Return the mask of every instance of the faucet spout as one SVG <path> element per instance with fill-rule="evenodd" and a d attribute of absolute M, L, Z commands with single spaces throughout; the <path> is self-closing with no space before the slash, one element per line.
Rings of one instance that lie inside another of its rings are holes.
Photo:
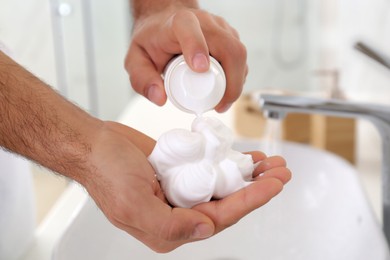
<path fill-rule="evenodd" d="M 382 138 L 382 193 L 383 215 L 383 228 L 388 244 L 390 244 L 390 106 L 368 104 L 330 99 L 320 99 L 303 97 L 291 96 L 261 95 L 259 99 L 259 104 L 266 115 L 275 115 L 293 113 L 316 114 L 321 114 L 333 116 L 365 119 L 373 123 L 376 127 Z"/>

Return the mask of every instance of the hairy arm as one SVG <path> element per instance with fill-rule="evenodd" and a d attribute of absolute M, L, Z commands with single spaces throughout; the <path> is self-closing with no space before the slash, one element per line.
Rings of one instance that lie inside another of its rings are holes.
<path fill-rule="evenodd" d="M 82 174 L 85 170 L 87 159 L 91 149 L 91 145 L 89 141 L 93 136 L 93 129 L 99 128 L 102 122 L 92 117 L 60 96 L 55 91 L 4 54 L 0 51 L 0 146 L 38 162 L 44 166 L 69 177 L 81 181 Z"/>

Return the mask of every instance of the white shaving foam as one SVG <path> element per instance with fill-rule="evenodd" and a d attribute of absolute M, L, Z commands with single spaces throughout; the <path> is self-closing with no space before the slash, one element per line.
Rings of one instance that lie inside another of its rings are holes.
<path fill-rule="evenodd" d="M 155 170 L 159 181 L 167 199 L 172 205 L 180 207 L 190 208 L 200 203 L 209 201 L 213 198 L 217 199 L 221 199 L 251 183 L 254 166 L 251 155 L 243 154 L 237 151 L 232 150 L 233 139 L 233 135 L 229 128 L 217 119 L 209 117 L 197 117 L 193 122 L 191 131 L 183 129 L 174 129 L 165 133 L 159 138 L 153 151 L 148 158 Z"/>

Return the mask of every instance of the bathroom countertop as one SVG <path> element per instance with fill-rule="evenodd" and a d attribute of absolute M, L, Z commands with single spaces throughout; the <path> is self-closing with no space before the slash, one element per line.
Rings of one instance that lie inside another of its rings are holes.
<path fill-rule="evenodd" d="M 51 259 L 56 243 L 60 238 L 77 213 L 79 208 L 82 207 L 88 195 L 81 186 L 72 182 L 37 229 L 36 238 L 30 249 L 21 260 L 47 260 Z M 175 108 L 172 104 L 168 103 L 164 107 L 159 107 L 151 103 L 142 97 L 134 97 L 128 104 L 117 120 L 122 123 L 130 126 L 156 139 L 163 133 L 173 128 L 181 128 L 190 129 L 194 116 L 183 112 Z M 374 172 L 379 172 L 378 162 L 366 161 L 363 159 L 358 162 L 357 169 L 359 173 L 370 171 L 372 173 L 361 176 L 367 194 L 369 198 L 374 205 L 374 211 L 379 215 L 380 209 L 380 203 L 378 199 L 379 174 L 371 174 Z M 223 114 L 218 114 L 213 111 L 207 114 L 218 117 L 227 127 L 234 129 L 233 118 L 231 110 Z"/>

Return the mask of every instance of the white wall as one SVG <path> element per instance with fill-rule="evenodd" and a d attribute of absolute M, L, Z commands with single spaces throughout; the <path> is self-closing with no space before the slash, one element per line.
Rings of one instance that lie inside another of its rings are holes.
<path fill-rule="evenodd" d="M 52 86 L 58 89 L 70 99 L 88 111 L 95 112 L 90 109 L 97 104 L 99 116 L 104 119 L 115 119 L 128 101 L 130 97 L 131 89 L 128 78 L 123 66 L 129 40 L 131 24 L 128 17 L 129 11 L 128 0 L 109 1 L 95 0 L 91 1 L 67 0 L 0 0 L 0 42 L 7 46 L 14 58 L 21 64 Z M 91 71 L 90 64 L 93 64 L 93 73 L 95 77 L 92 82 L 98 89 L 91 99 L 88 88 L 91 83 Z M 62 4 L 67 4 L 70 8 L 68 15 L 61 16 L 58 7 Z M 91 16 L 89 20 L 93 25 L 92 29 L 88 28 L 84 13 L 87 9 Z M 92 3 L 90 7 L 82 7 L 85 2 Z M 93 47 L 87 40 L 88 36 L 92 37 Z M 89 54 L 93 54 L 94 60 L 87 59 Z"/>
<path fill-rule="evenodd" d="M 364 56 L 353 48 L 356 41 L 363 41 L 380 50 L 390 58 L 390 1 L 386 0 L 343 0 L 337 2 L 337 9 L 339 17 L 338 30 L 338 47 L 339 65 L 341 73 L 340 84 L 349 99 L 368 103 L 390 105 L 390 70 Z M 369 162 L 380 162 L 382 155 L 381 150 L 382 142 L 376 129 L 369 122 L 363 121 L 359 121 L 358 135 L 358 157 Z"/>
<path fill-rule="evenodd" d="M 390 57 L 390 1 L 386 0 L 343 0 L 338 2 L 340 21 L 339 25 L 340 35 L 339 45 L 340 67 L 342 74 L 341 83 L 350 98 L 367 102 L 377 102 L 390 104 L 390 70 L 386 69 L 377 63 L 372 61 L 353 49 L 353 46 L 356 41 L 361 40 L 381 50 Z"/>
<path fill-rule="evenodd" d="M 0 0 L 0 40 L 10 51 L 13 57 L 20 63 L 26 67 L 31 71 L 51 85 L 56 85 L 56 77 L 54 55 L 50 14 L 49 0 Z"/>
<path fill-rule="evenodd" d="M 239 32 L 241 40 L 247 46 L 249 71 L 245 91 L 257 90 L 264 88 L 286 89 L 291 91 L 316 90 L 317 87 L 312 80 L 318 62 L 316 54 L 317 50 L 318 26 L 319 14 L 318 5 L 319 1 L 305 0 L 224 0 L 223 2 L 215 0 L 201 0 L 200 3 L 203 8 L 223 17 Z"/>
<path fill-rule="evenodd" d="M 102 0 L 51 0 L 54 11 L 53 20 L 56 55 L 59 69 L 60 86 L 69 98 L 79 104 L 84 108 L 103 119 L 115 120 L 127 103 L 131 95 L 131 89 L 128 77 L 123 65 L 129 42 L 131 24 L 129 16 L 130 12 L 127 0 L 106 1 Z M 70 11 L 61 12 L 61 7 Z"/>

